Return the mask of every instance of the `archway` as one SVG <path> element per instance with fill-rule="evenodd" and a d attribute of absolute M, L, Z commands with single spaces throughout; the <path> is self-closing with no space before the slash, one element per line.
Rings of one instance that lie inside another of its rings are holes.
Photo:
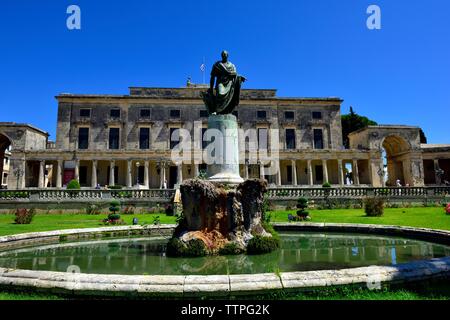
<path fill-rule="evenodd" d="M 10 160 L 11 146 L 11 142 L 9 138 L 5 135 L 1 133 L 0 134 L 0 184 L 1 188 L 5 188 L 7 185 L 8 176 L 10 173 Z"/>
<path fill-rule="evenodd" d="M 392 135 L 385 138 L 382 144 L 382 150 L 383 164 L 387 169 L 387 177 L 384 178 L 387 186 L 397 186 L 397 180 L 400 180 L 401 185 L 412 185 L 411 176 L 408 164 L 411 147 L 407 140 L 399 136 L 395 135 Z"/>

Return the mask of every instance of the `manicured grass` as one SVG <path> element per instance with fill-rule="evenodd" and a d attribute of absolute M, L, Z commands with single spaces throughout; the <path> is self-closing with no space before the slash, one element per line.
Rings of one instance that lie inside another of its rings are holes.
<path fill-rule="evenodd" d="M 386 208 L 383 217 L 366 217 L 363 209 L 318 210 L 310 210 L 311 217 L 313 222 L 342 223 L 372 224 L 389 225 L 395 225 L 450 230 L 450 215 L 446 215 L 443 207 L 417 207 L 413 208 Z M 295 215 L 297 211 L 277 211 L 271 213 L 271 222 L 288 222 L 288 214 Z"/>
<path fill-rule="evenodd" d="M 75 214 L 37 214 L 30 225 L 18 225 L 14 223 L 15 216 L 10 214 L 5 215 L 0 215 L 0 236 L 22 233 L 46 231 L 65 229 L 90 228 L 97 227 L 102 227 L 107 226 L 101 221 L 108 216 L 105 214 L 97 215 Z M 125 221 L 126 225 L 131 225 L 134 217 L 138 218 L 138 224 L 153 224 L 155 218 L 159 216 L 160 222 L 163 224 L 169 224 L 176 223 L 176 217 L 168 216 L 164 214 L 137 214 L 135 215 L 121 215 L 121 218 Z"/>

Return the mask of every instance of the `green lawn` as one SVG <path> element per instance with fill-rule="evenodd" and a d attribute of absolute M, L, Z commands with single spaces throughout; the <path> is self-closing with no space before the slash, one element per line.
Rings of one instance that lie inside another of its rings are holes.
<path fill-rule="evenodd" d="M 48 231 L 64 229 L 89 228 L 96 227 L 103 227 L 106 225 L 101 221 L 107 217 L 105 214 L 97 215 L 75 214 L 37 214 L 30 225 L 18 225 L 14 223 L 14 215 L 6 214 L 8 215 L 0 215 L 0 236 L 14 234 L 31 232 Z M 155 218 L 159 216 L 161 223 L 166 224 L 176 223 L 176 218 L 162 214 L 137 214 L 135 215 L 121 215 L 122 219 L 126 222 L 127 225 L 131 225 L 134 217 L 138 217 L 138 224 L 151 224 L 154 222 Z"/>
<path fill-rule="evenodd" d="M 450 230 L 450 215 L 446 215 L 442 207 L 418 207 L 414 208 L 386 208 L 385 213 L 383 217 L 366 217 L 363 209 L 322 210 L 314 210 L 310 211 L 312 222 L 343 223 L 373 224 L 390 225 L 395 225 L 430 228 L 446 230 Z M 288 222 L 288 213 L 295 215 L 295 211 L 279 211 L 275 212 L 271 212 L 271 222 Z"/>
<path fill-rule="evenodd" d="M 386 208 L 384 217 L 366 217 L 362 209 L 317 210 L 311 210 L 312 222 L 347 223 L 377 224 L 390 225 L 398 225 L 439 229 L 450 230 L 450 215 L 446 215 L 443 208 L 431 207 L 426 208 L 422 207 L 415 208 Z M 46 231 L 63 229 L 82 228 L 88 228 L 105 226 L 101 220 L 105 218 L 106 214 L 98 215 L 74 214 L 37 214 L 30 225 L 18 225 L 14 224 L 14 215 L 6 214 L 8 215 L 0 215 L 0 236 L 20 233 Z M 161 223 L 166 224 L 176 223 L 176 218 L 167 216 L 164 214 L 137 214 L 135 215 L 122 215 L 122 217 L 129 226 L 135 216 L 139 219 L 139 224 L 152 224 L 158 215 Z M 270 213 L 272 222 L 287 222 L 289 213 L 295 215 L 295 211 L 278 211 Z"/>

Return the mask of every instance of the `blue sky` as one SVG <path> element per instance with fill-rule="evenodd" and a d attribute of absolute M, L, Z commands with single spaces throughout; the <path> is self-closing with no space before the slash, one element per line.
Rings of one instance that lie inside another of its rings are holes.
<path fill-rule="evenodd" d="M 230 51 L 230 60 L 237 65 L 239 72 L 248 78 L 246 88 L 277 88 L 279 96 L 340 96 L 344 101 L 342 111 L 346 114 L 351 104 L 358 113 L 368 116 L 382 124 L 405 124 L 422 126 L 431 143 L 450 143 L 447 121 L 450 117 L 450 28 L 448 24 L 449 0 L 412 1 L 400 0 L 347 0 L 343 1 L 327 0 L 302 1 L 298 0 L 231 0 L 225 1 L 205 0 L 175 1 L 129 0 L 125 1 L 87 0 L 2 0 L 0 14 L 0 121 L 28 122 L 45 130 L 55 139 L 56 129 L 57 103 L 53 96 L 63 92 L 101 94 L 127 94 L 129 86 L 182 87 L 190 75 L 194 82 L 201 82 L 202 76 L 199 67 L 204 56 L 208 67 L 219 58 L 222 48 Z M 371 4 L 378 4 L 382 11 L 382 29 L 373 31 L 366 28 L 366 9 Z M 72 4 L 79 5 L 82 13 L 81 30 L 71 31 L 66 28 L 66 8 Z"/>

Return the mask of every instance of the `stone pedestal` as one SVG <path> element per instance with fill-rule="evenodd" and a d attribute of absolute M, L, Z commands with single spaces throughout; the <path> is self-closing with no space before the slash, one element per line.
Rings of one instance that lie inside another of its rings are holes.
<path fill-rule="evenodd" d="M 222 141 L 214 141 L 215 147 L 215 157 L 218 163 L 209 164 L 207 168 L 208 180 L 214 182 L 226 184 L 238 184 L 244 181 L 240 176 L 239 169 L 239 158 L 238 135 L 238 129 L 237 118 L 231 114 L 225 115 L 211 115 L 208 119 L 208 129 L 215 129 L 221 132 L 223 137 Z"/>

